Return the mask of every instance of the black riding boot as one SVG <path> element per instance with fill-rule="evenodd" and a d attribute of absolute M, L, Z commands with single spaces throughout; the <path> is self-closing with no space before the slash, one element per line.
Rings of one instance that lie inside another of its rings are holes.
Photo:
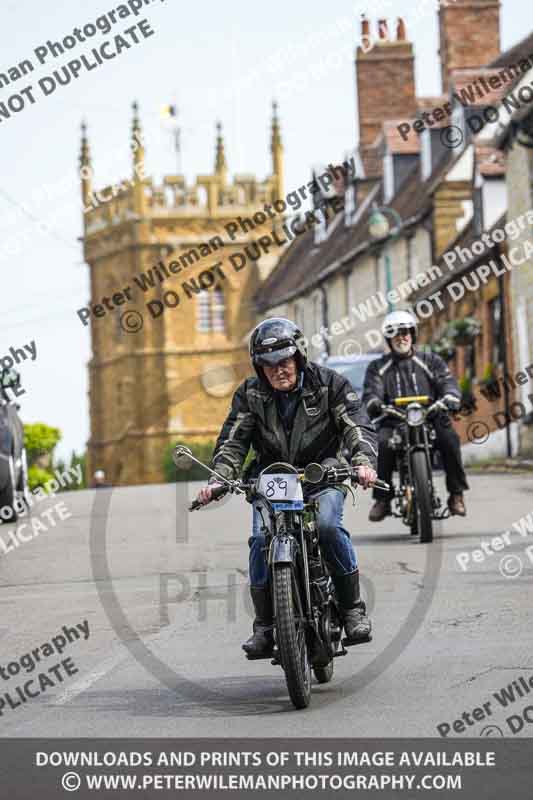
<path fill-rule="evenodd" d="M 360 598 L 359 571 L 358 569 L 352 573 L 342 576 L 334 576 L 333 581 L 337 598 L 341 612 L 347 640 L 355 643 L 369 640 L 372 628 L 371 622 L 366 613 L 366 605 Z"/>
<path fill-rule="evenodd" d="M 272 604 L 269 585 L 256 587 L 251 586 L 250 590 L 255 612 L 255 619 L 253 625 L 253 635 L 241 646 L 250 658 L 266 658 L 272 655 L 274 642 L 273 637 L 273 619 Z"/>

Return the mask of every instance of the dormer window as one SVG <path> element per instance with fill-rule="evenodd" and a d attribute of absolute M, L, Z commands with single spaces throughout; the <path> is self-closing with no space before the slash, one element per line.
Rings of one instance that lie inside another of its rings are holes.
<path fill-rule="evenodd" d="M 345 203 L 344 207 L 345 223 L 348 226 L 354 223 L 356 212 L 356 188 L 354 184 L 350 183 L 345 190 L 344 203 Z"/>
<path fill-rule="evenodd" d="M 321 209 L 317 215 L 319 219 L 318 223 L 314 225 L 314 244 L 318 245 L 327 239 L 328 236 L 326 214 Z"/>
<path fill-rule="evenodd" d="M 460 130 L 462 135 L 460 142 L 456 146 L 458 153 L 462 151 L 464 148 L 466 134 L 465 125 L 465 118 L 463 106 L 456 102 L 453 107 L 452 114 L 451 124 Z M 456 131 L 456 136 L 453 138 L 458 138 L 458 134 Z"/>
<path fill-rule="evenodd" d="M 420 135 L 421 147 L 421 166 L 422 180 L 424 181 L 428 179 L 432 171 L 432 149 L 431 134 L 430 130 L 426 128 Z"/>
<path fill-rule="evenodd" d="M 392 154 L 388 153 L 383 159 L 384 171 L 383 175 L 384 183 L 384 197 L 385 203 L 390 202 L 394 195 L 394 166 Z"/>

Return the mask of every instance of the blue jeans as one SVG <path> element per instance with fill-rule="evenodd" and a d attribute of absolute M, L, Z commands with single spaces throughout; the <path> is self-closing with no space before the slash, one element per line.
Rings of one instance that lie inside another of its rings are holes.
<path fill-rule="evenodd" d="M 332 576 L 341 576 L 354 572 L 357 568 L 357 557 L 349 533 L 342 525 L 344 494 L 338 489 L 328 488 L 313 495 L 313 499 L 319 498 L 318 531 L 320 548 Z M 252 535 L 248 541 L 250 549 L 249 556 L 249 567 L 250 585 L 255 586 L 262 586 L 266 584 L 268 579 L 268 570 L 266 560 L 262 550 L 265 545 L 265 539 L 260 530 L 262 522 L 261 517 L 254 502 Z M 266 519 L 266 512 L 262 511 Z"/>

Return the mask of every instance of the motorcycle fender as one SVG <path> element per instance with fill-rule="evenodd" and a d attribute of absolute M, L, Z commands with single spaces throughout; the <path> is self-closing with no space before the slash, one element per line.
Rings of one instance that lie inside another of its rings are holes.
<path fill-rule="evenodd" d="M 296 555 L 296 541 L 293 536 L 287 535 L 281 535 L 275 537 L 272 542 L 271 561 L 272 565 L 283 563 L 294 563 Z"/>

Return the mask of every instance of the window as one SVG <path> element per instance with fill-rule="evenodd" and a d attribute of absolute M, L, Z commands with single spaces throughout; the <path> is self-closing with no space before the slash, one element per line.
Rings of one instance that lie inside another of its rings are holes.
<path fill-rule="evenodd" d="M 501 307 L 501 301 L 500 297 L 495 297 L 488 305 L 489 311 L 490 341 L 491 363 L 495 366 L 503 363 L 504 359 L 503 350 L 504 346 Z"/>
<path fill-rule="evenodd" d="M 210 298 L 207 291 L 202 291 L 197 297 L 197 330 L 201 332 L 206 332 L 210 330 Z"/>
<path fill-rule="evenodd" d="M 211 306 L 212 314 L 212 327 L 215 332 L 223 332 L 225 328 L 225 308 L 224 295 L 222 289 L 216 288 L 213 293 Z"/>
<path fill-rule="evenodd" d="M 317 245 L 321 243 L 327 239 L 328 235 L 326 215 L 327 214 L 325 205 L 322 205 L 320 209 L 314 209 L 317 213 L 318 218 L 318 222 L 314 226 L 314 244 Z"/>
<path fill-rule="evenodd" d="M 422 180 L 426 180 L 431 175 L 432 167 L 432 150 L 431 133 L 429 129 L 425 129 L 420 135 L 421 149 L 421 166 Z"/>
<path fill-rule="evenodd" d="M 197 330 L 200 332 L 224 332 L 225 328 L 225 304 L 224 293 L 219 287 L 211 291 L 204 290 L 197 295 Z"/>
<path fill-rule="evenodd" d="M 355 185 L 352 183 L 347 186 L 344 197 L 344 204 L 345 224 L 348 226 L 353 224 L 356 211 L 356 192 Z"/>
<path fill-rule="evenodd" d="M 394 166 L 392 154 L 389 153 L 384 157 L 383 162 L 384 193 L 384 202 L 388 204 L 394 195 Z"/>

